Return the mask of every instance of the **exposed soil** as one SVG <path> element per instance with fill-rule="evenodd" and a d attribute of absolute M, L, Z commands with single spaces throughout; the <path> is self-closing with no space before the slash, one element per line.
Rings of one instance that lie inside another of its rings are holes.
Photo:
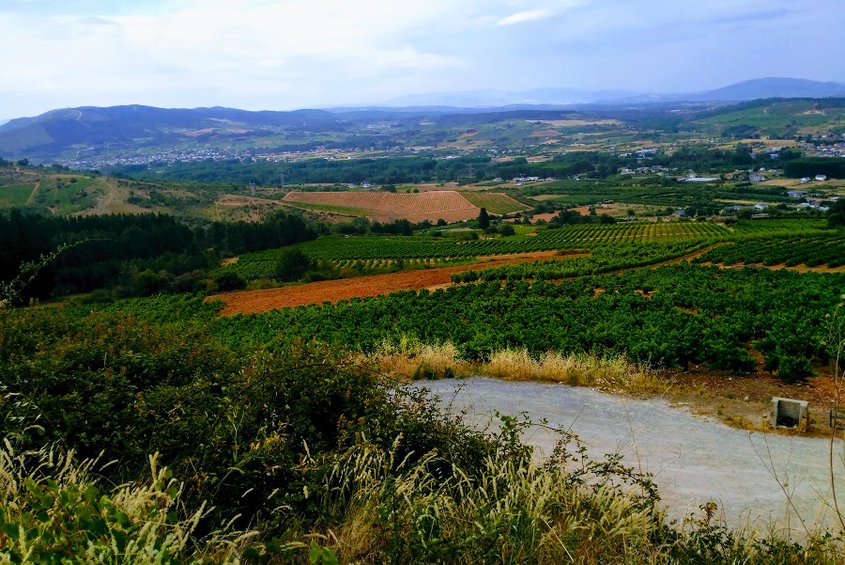
<path fill-rule="evenodd" d="M 592 208 L 594 208 L 597 215 L 609 215 L 614 213 L 614 210 L 612 208 L 603 206 L 596 206 Z M 590 212 L 590 206 L 582 206 L 580 207 L 570 208 L 569 211 L 576 212 L 583 216 L 588 216 Z"/>
<path fill-rule="evenodd" d="M 801 435 L 830 437 L 831 429 L 829 423 L 829 411 L 831 407 L 845 401 L 845 389 L 841 395 L 837 392 L 836 380 L 828 373 L 822 370 L 820 376 L 812 377 L 805 383 L 788 384 L 773 376 L 770 372 L 762 370 L 747 376 L 739 376 L 726 372 L 711 371 L 703 367 L 697 367 L 685 372 L 666 371 L 666 376 L 673 383 L 668 398 L 674 404 L 688 407 L 695 413 L 716 417 L 733 427 L 752 430 L 772 431 L 770 417 L 772 397 L 781 397 L 808 401 L 810 413 L 810 429 Z M 776 430 L 782 433 L 795 434 L 792 430 Z"/>
<path fill-rule="evenodd" d="M 794 271 L 802 273 L 840 273 L 845 272 L 845 266 L 831 267 L 824 265 L 813 266 L 813 267 L 804 264 L 789 266 L 783 264 L 769 265 L 765 265 L 761 263 L 748 263 L 741 262 L 733 264 L 729 264 L 719 263 L 715 265 L 722 269 L 741 269 L 747 267 L 752 268 L 774 270 L 785 270 Z M 706 266 L 710 266 L 714 264 L 708 261 L 700 264 Z"/>
<path fill-rule="evenodd" d="M 275 309 L 328 302 L 334 303 L 346 299 L 378 296 L 401 290 L 413 290 L 441 288 L 451 285 L 451 275 L 473 269 L 476 270 L 533 261 L 577 256 L 577 254 L 560 255 L 558 251 L 544 251 L 540 252 L 482 257 L 476 263 L 454 266 L 406 271 L 380 275 L 365 276 L 327 281 L 322 281 L 273 289 L 224 293 L 212 296 L 208 300 L 222 300 L 226 305 L 220 315 L 230 315 L 266 312 Z"/>
<path fill-rule="evenodd" d="M 285 196 L 284 202 L 289 204 L 298 203 L 337 207 L 339 209 L 360 210 L 366 215 L 378 221 L 390 221 L 398 219 L 406 219 L 413 222 L 445 220 L 449 222 L 474 219 L 481 211 L 457 191 L 442 190 L 415 193 L 363 192 L 290 192 Z"/>

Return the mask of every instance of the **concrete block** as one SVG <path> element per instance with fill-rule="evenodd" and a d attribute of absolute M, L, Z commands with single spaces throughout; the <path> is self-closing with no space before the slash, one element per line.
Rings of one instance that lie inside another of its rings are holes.
<path fill-rule="evenodd" d="M 797 429 L 799 431 L 806 431 L 809 426 L 809 417 L 808 402 L 800 400 L 777 397 L 772 397 L 772 411 L 771 422 L 774 427 L 779 428 Z"/>

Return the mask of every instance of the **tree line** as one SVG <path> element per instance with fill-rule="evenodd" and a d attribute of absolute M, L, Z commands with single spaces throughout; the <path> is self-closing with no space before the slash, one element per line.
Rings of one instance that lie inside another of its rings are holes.
<path fill-rule="evenodd" d="M 13 280 L 23 262 L 32 261 L 64 244 L 71 245 L 55 261 L 48 265 L 26 289 L 23 299 L 40 298 L 87 292 L 106 287 L 118 288 L 121 295 L 143 295 L 168 289 L 185 291 L 194 290 L 208 278 L 208 270 L 216 267 L 221 258 L 247 252 L 285 246 L 316 238 L 322 228 L 305 220 L 298 215 L 279 212 L 260 223 L 236 222 L 192 223 L 162 214 L 93 216 L 89 217 L 49 217 L 14 210 L 0 216 L 0 281 Z"/>

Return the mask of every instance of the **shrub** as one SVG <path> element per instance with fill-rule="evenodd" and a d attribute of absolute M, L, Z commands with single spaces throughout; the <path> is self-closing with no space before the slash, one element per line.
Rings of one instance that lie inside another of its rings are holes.
<path fill-rule="evenodd" d="M 214 280 L 217 290 L 223 292 L 242 290 L 246 288 L 246 283 L 236 272 L 225 272 L 216 276 Z"/>
<path fill-rule="evenodd" d="M 276 265 L 275 274 L 275 278 L 281 281 L 293 281 L 301 279 L 306 273 L 314 267 L 314 263 L 310 257 L 299 249 L 286 249 L 280 256 Z"/>

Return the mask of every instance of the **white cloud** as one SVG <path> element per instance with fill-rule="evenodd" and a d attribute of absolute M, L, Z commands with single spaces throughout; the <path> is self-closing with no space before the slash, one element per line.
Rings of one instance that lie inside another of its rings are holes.
<path fill-rule="evenodd" d="M 553 14 L 545 10 L 535 9 L 537 10 L 531 10 L 518 12 L 499 20 L 498 25 L 502 26 L 506 26 L 533 21 L 545 19 L 552 17 Z"/>
<path fill-rule="evenodd" d="M 842 81 L 845 77 L 830 74 L 845 51 L 834 26 L 845 17 L 845 4 L 840 0 L 711 0 L 707 2 L 664 0 L 431 0 L 416 2 L 381 0 L 115 0 L 0 0 L 0 51 L 6 54 L 0 79 L 0 117 L 31 115 L 54 107 L 137 102 L 163 106 L 227 105 L 252 109 L 272 109 L 339 104 L 373 103 L 405 94 L 450 90 L 527 89 L 543 86 L 661 90 L 687 88 L 690 74 L 718 84 L 754 76 L 788 74 Z M 749 33 L 757 37 L 759 57 L 746 56 Z M 802 42 L 797 38 L 813 36 L 814 42 Z"/>

